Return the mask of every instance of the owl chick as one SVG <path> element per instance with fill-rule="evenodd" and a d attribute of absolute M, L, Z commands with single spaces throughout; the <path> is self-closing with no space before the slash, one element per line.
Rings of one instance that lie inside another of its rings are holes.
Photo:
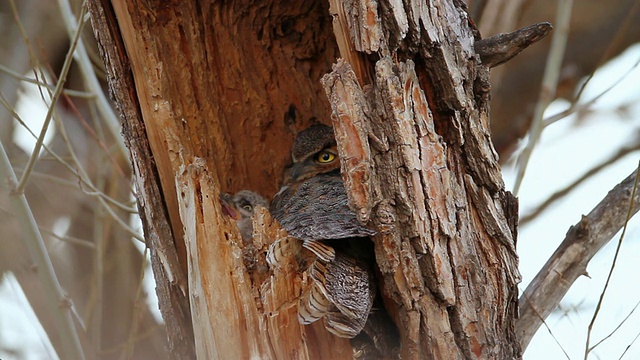
<path fill-rule="evenodd" d="M 318 258 L 310 267 L 311 286 L 299 301 L 299 320 L 306 325 L 323 318 L 326 329 L 340 337 L 352 338 L 362 331 L 372 306 L 375 293 L 373 272 L 366 262 L 360 261 L 358 251 L 353 251 L 351 242 L 362 242 L 364 237 L 373 236 L 375 232 L 363 226 L 349 207 L 347 195 L 340 172 L 339 156 L 332 128 L 319 124 L 305 129 L 295 137 L 292 152 L 293 164 L 286 170 L 284 185 L 274 198 L 270 210 L 273 216 L 291 236 L 303 240 L 303 246 L 316 254 Z"/>
<path fill-rule="evenodd" d="M 252 239 L 253 226 L 251 217 L 256 206 L 261 205 L 268 208 L 268 202 L 260 195 L 254 192 L 247 190 L 241 190 L 235 194 L 221 193 L 220 196 L 223 212 L 235 220 L 240 231 L 243 240 L 246 241 Z"/>

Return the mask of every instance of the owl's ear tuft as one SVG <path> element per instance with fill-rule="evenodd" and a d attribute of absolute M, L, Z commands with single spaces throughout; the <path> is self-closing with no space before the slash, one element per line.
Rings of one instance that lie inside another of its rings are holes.
<path fill-rule="evenodd" d="M 301 162 L 325 148 L 327 148 L 336 145 L 333 128 L 323 124 L 315 124 L 297 134 L 294 140 L 292 152 L 292 156 L 294 163 Z"/>

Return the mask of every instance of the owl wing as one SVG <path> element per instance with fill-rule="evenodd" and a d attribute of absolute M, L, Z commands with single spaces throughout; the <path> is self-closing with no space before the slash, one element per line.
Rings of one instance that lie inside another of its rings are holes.
<path fill-rule="evenodd" d="M 316 318 L 323 316 L 326 329 L 340 337 L 351 338 L 359 334 L 365 325 L 373 304 L 375 293 L 375 283 L 370 268 L 363 262 L 342 253 L 338 252 L 334 260 L 327 263 L 321 260 L 315 260 L 310 269 L 310 276 L 313 282 L 312 290 L 316 291 L 314 298 L 325 298 L 326 302 L 315 300 L 315 302 L 325 304 L 324 308 L 314 304 L 314 310 L 324 310 L 325 313 L 314 314 Z M 327 302 L 332 306 L 326 306 Z"/>
<path fill-rule="evenodd" d="M 301 240 L 318 240 L 339 239 L 353 237 L 365 237 L 374 235 L 375 231 L 362 226 L 356 217 L 355 213 L 349 208 L 347 195 L 340 174 L 321 174 L 306 180 L 299 184 L 294 184 L 286 186 L 276 195 L 271 204 L 271 213 L 287 231 L 290 235 Z"/>
<path fill-rule="evenodd" d="M 310 275 L 313 280 L 320 288 L 330 302 L 334 304 L 341 313 L 353 318 L 366 318 L 371 309 L 375 292 L 373 278 L 368 266 L 352 257 L 338 252 L 334 260 L 328 263 L 321 261 L 315 261 L 310 268 Z"/>

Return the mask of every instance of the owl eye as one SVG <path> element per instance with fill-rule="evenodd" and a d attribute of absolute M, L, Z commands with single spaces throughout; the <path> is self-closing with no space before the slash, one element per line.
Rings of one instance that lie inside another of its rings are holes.
<path fill-rule="evenodd" d="M 247 204 L 241 207 L 248 212 L 250 212 L 254 209 L 253 208 L 251 205 Z"/>
<path fill-rule="evenodd" d="M 321 151 L 316 157 L 316 162 L 324 164 L 329 163 L 335 160 L 336 156 L 336 155 L 328 151 Z"/>

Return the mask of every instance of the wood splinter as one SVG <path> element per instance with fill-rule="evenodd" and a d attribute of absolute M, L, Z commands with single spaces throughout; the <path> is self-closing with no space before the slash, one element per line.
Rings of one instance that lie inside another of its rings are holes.
<path fill-rule="evenodd" d="M 475 42 L 475 51 L 480 55 L 483 65 L 493 68 L 508 61 L 517 55 L 526 48 L 540 40 L 550 33 L 552 29 L 552 25 L 547 22 L 543 22 L 519 29 L 509 33 L 504 34 L 500 34 Z"/>

